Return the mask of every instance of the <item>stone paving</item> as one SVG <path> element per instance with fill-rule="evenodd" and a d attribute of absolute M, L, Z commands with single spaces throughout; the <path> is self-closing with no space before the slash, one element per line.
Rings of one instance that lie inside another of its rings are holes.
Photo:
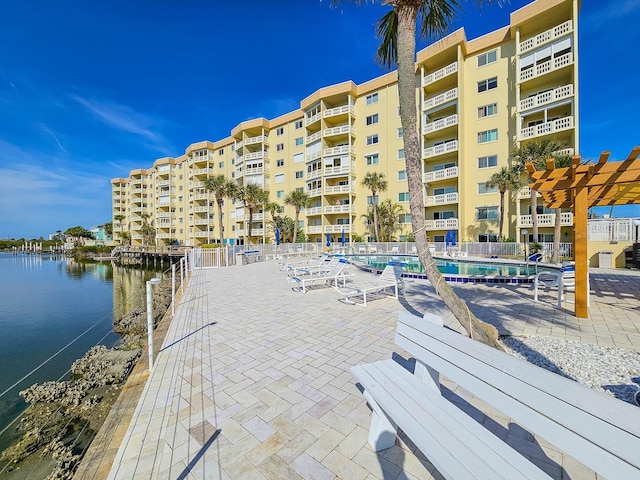
<path fill-rule="evenodd" d="M 350 366 L 406 354 L 393 344 L 397 313 L 403 309 L 419 315 L 427 311 L 443 314 L 448 325 L 459 328 L 426 280 L 407 280 L 405 296 L 399 300 L 383 297 L 369 302 L 367 309 L 343 303 L 335 289 L 318 286 L 303 294 L 293 290 L 273 261 L 223 269 L 195 271 L 179 306 L 110 473 L 112 479 L 164 478 L 169 479 L 417 479 L 442 478 L 422 453 L 401 435 L 393 448 L 376 453 L 367 444 L 370 411 L 349 370 Z M 453 287 L 477 316 L 496 325 L 502 334 L 561 336 L 592 343 L 638 349 L 640 341 L 640 272 L 592 271 L 591 317 L 578 321 L 569 311 L 555 309 L 553 293 L 541 296 L 543 303 L 533 304 L 533 286 L 461 285 Z M 457 386 L 448 383 L 445 395 L 556 478 L 595 478 L 595 474 L 543 441 L 518 427 L 501 414 Z M 371 274 L 356 272 L 355 283 Z"/>

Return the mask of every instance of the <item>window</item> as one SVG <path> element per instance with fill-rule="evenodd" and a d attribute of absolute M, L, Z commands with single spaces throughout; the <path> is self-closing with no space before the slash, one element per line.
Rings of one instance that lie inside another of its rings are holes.
<path fill-rule="evenodd" d="M 478 144 L 492 142 L 497 140 L 497 129 L 493 129 L 491 130 L 480 132 L 478 134 Z"/>
<path fill-rule="evenodd" d="M 231 162 L 232 165 L 235 165 L 235 159 L 232 159 Z"/>
<path fill-rule="evenodd" d="M 401 202 L 408 202 L 410 197 L 409 196 L 409 192 L 402 192 L 398 194 L 398 201 Z"/>
<path fill-rule="evenodd" d="M 403 170 L 398 172 L 398 180 L 401 181 L 407 180 L 407 174 L 406 170 Z"/>
<path fill-rule="evenodd" d="M 437 188 L 433 189 L 433 195 L 443 195 L 451 193 L 456 193 L 458 188 L 454 187 L 443 187 L 441 188 Z"/>
<path fill-rule="evenodd" d="M 301 192 L 303 192 L 304 191 L 304 187 L 298 187 L 294 190 Z"/>
<path fill-rule="evenodd" d="M 284 173 L 280 174 L 275 175 L 275 183 L 284 183 L 284 177 L 285 177 Z"/>
<path fill-rule="evenodd" d="M 304 176 L 304 171 L 296 171 L 295 174 L 295 178 L 298 179 L 302 179 Z"/>
<path fill-rule="evenodd" d="M 218 155 L 221 156 L 224 154 L 224 149 L 221 149 L 218 151 Z"/>
<path fill-rule="evenodd" d="M 397 134 L 398 138 L 403 138 L 403 129 L 401 126 L 399 129 L 398 127 Z"/>
<path fill-rule="evenodd" d="M 367 116 L 366 119 L 366 125 L 370 125 L 378 123 L 378 114 L 372 114 L 374 115 Z"/>
<path fill-rule="evenodd" d="M 477 116 L 479 119 L 482 118 L 495 115 L 497 114 L 497 103 L 493 103 L 493 104 L 486 105 L 478 108 L 478 114 Z"/>
<path fill-rule="evenodd" d="M 299 146 L 303 145 L 303 137 L 300 137 L 295 139 L 295 146 Z"/>
<path fill-rule="evenodd" d="M 482 194 L 497 193 L 498 191 L 498 187 L 496 186 L 492 187 L 488 187 L 487 188 L 486 183 L 482 182 L 483 183 L 478 183 L 478 194 Z"/>
<path fill-rule="evenodd" d="M 224 161 L 220 162 L 219 163 L 219 168 L 224 168 Z"/>
<path fill-rule="evenodd" d="M 398 158 L 399 160 L 403 160 L 405 158 L 405 154 L 404 149 L 399 149 L 398 152 Z"/>
<path fill-rule="evenodd" d="M 377 154 L 373 154 L 365 156 L 366 164 L 366 165 L 370 166 L 371 165 L 378 165 L 379 161 L 379 154 L 375 153 Z"/>
<path fill-rule="evenodd" d="M 409 214 L 399 214 L 398 218 L 398 222 L 401 224 L 410 224 L 411 222 L 411 215 Z"/>
<path fill-rule="evenodd" d="M 278 190 L 276 193 L 276 198 L 283 198 L 284 196 L 284 190 Z"/>
<path fill-rule="evenodd" d="M 499 217 L 498 212 L 498 206 L 494 206 L 490 207 L 476 207 L 476 220 L 498 220 Z"/>
<path fill-rule="evenodd" d="M 373 203 L 373 196 L 367 196 L 366 203 L 368 205 L 372 205 Z M 378 204 L 379 202 L 379 195 L 376 195 L 376 202 L 374 203 Z"/>
<path fill-rule="evenodd" d="M 278 159 L 276 162 L 276 166 L 279 167 L 283 167 L 284 165 L 284 159 Z"/>
<path fill-rule="evenodd" d="M 283 135 L 284 131 L 284 128 L 282 127 L 278 127 L 276 130 L 276 135 L 278 136 Z"/>
<path fill-rule="evenodd" d="M 378 102 L 378 93 L 374 93 L 366 96 L 366 104 L 369 105 L 374 104 Z"/>
<path fill-rule="evenodd" d="M 488 156 L 478 157 L 478 168 L 480 169 L 485 168 L 496 167 L 497 165 L 497 155 L 492 155 Z"/>
<path fill-rule="evenodd" d="M 492 50 L 494 51 L 487 52 L 477 57 L 477 63 L 478 67 L 479 67 L 492 63 L 496 62 L 497 58 L 497 50 Z"/>
<path fill-rule="evenodd" d="M 284 148 L 284 144 L 282 143 L 276 145 L 276 151 L 282 151 Z"/>
<path fill-rule="evenodd" d="M 295 122 L 295 129 L 299 129 L 303 127 L 303 120 L 299 120 Z"/>
<path fill-rule="evenodd" d="M 378 142 L 378 134 L 374 134 L 366 137 L 366 144 L 368 145 L 377 144 Z"/>
<path fill-rule="evenodd" d="M 478 82 L 478 93 L 497 88 L 497 77 L 492 77 L 492 78 Z"/>
<path fill-rule="evenodd" d="M 300 163 L 304 161 L 304 153 L 300 152 L 294 154 L 293 159 L 294 163 Z"/>
<path fill-rule="evenodd" d="M 456 218 L 456 214 L 455 211 L 436 211 L 438 212 L 434 212 L 434 220 Z"/>

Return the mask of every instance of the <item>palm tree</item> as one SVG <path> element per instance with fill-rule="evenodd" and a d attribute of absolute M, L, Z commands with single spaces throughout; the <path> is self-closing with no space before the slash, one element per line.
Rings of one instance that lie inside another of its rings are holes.
<path fill-rule="evenodd" d="M 561 215 L 562 211 L 560 207 L 555 210 L 554 234 L 553 241 L 554 245 L 553 246 L 551 261 L 553 263 L 559 263 L 559 255 L 561 236 Z M 554 155 L 555 163 L 556 168 L 563 168 L 571 166 L 572 162 L 572 157 L 569 155 Z"/>
<path fill-rule="evenodd" d="M 489 188 L 497 188 L 500 194 L 499 227 L 499 240 L 502 241 L 503 237 L 504 207 L 504 198 L 506 192 L 517 192 L 522 186 L 520 173 L 514 169 L 509 167 L 502 167 L 500 171 L 493 174 L 485 184 Z"/>
<path fill-rule="evenodd" d="M 297 190 L 293 190 L 288 193 L 284 200 L 285 204 L 293 206 L 295 210 L 295 217 L 294 221 L 295 229 L 294 242 L 298 241 L 297 240 L 297 236 L 299 216 L 300 212 L 302 208 L 309 208 L 311 205 L 311 199 L 307 193 L 303 191 Z"/>
<path fill-rule="evenodd" d="M 562 144 L 556 141 L 549 139 L 542 139 L 522 144 L 514 149 L 512 153 L 512 157 L 516 163 L 514 168 L 523 174 L 527 175 L 527 183 L 531 183 L 532 179 L 528 174 L 524 164 L 531 162 L 537 169 L 546 169 L 546 160 L 553 158 L 555 153 L 564 147 Z M 531 190 L 530 206 L 532 219 L 532 233 L 534 242 L 538 242 L 537 200 L 537 191 Z"/>
<path fill-rule="evenodd" d="M 269 202 L 268 193 L 258 185 L 253 183 L 246 184 L 248 185 L 240 187 L 235 196 L 242 201 L 245 207 L 249 210 L 248 231 L 248 244 L 251 244 L 252 232 L 253 212 L 257 206 L 266 204 Z"/>
<path fill-rule="evenodd" d="M 143 238 L 143 246 L 148 245 L 150 246 L 155 244 L 155 239 L 156 233 L 155 229 L 152 224 L 148 223 L 151 216 L 149 213 L 144 212 L 140 214 L 143 221 L 143 224 L 141 228 L 141 234 Z"/>
<path fill-rule="evenodd" d="M 425 273 L 438 294 L 471 337 L 500 349 L 500 345 L 497 341 L 497 330 L 492 326 L 479 321 L 471 312 L 469 308 L 443 279 L 429 252 L 425 227 L 425 212 L 423 194 L 422 162 L 417 120 L 415 59 L 416 51 L 416 27 L 420 18 L 420 34 L 424 37 L 439 37 L 449 30 L 452 20 L 463 10 L 460 8 L 461 0 L 380 0 L 380 3 L 392 6 L 393 10 L 384 15 L 378 22 L 376 31 L 381 42 L 375 58 L 388 69 L 397 63 L 400 113 L 403 132 L 404 150 L 410 201 L 410 211 L 415 239 L 420 261 Z M 344 0 L 331 0 L 333 6 L 342 4 Z M 363 0 L 351 0 L 360 5 Z M 489 4 L 493 0 L 484 0 Z"/>
<path fill-rule="evenodd" d="M 361 185 L 370 189 L 372 196 L 373 228 L 374 226 L 374 241 L 378 242 L 379 234 L 379 225 L 376 205 L 378 205 L 376 193 L 387 190 L 388 183 L 383 173 L 371 172 L 367 172 L 362 181 Z"/>
<path fill-rule="evenodd" d="M 378 216 L 380 224 L 380 235 L 381 241 L 390 242 L 395 240 L 395 233 L 401 230 L 401 226 L 399 220 L 399 215 L 405 211 L 400 204 L 392 202 L 392 199 L 386 199 L 379 205 L 378 212 Z"/>
<path fill-rule="evenodd" d="M 209 191 L 213 192 L 217 204 L 220 241 L 221 245 L 224 245 L 224 226 L 222 209 L 223 203 L 225 198 L 234 198 L 237 190 L 237 184 L 221 174 L 206 178 L 204 182 L 204 188 Z"/>
<path fill-rule="evenodd" d="M 119 214 L 113 216 L 113 218 L 118 222 L 119 226 L 119 231 L 120 231 L 118 236 L 123 240 L 122 234 L 123 232 L 123 226 L 122 221 L 126 218 L 125 215 Z"/>

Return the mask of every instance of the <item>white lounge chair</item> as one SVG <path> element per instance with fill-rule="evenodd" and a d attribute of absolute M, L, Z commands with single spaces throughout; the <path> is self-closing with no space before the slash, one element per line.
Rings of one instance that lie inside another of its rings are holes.
<path fill-rule="evenodd" d="M 342 280 L 342 287 L 346 286 L 346 278 L 348 275 L 344 270 L 349 263 L 347 259 L 343 258 L 339 258 L 332 269 L 328 271 L 322 271 L 305 275 L 289 277 L 288 278 L 289 283 L 296 283 L 300 285 L 300 289 L 302 293 L 306 293 L 308 284 L 326 283 L 333 282 L 335 287 L 338 287 L 339 280 Z"/>
<path fill-rule="evenodd" d="M 557 304 L 556 308 L 562 308 L 562 302 L 565 299 L 564 292 L 575 292 L 575 264 L 572 262 L 564 264 L 559 272 L 543 271 L 535 275 L 534 280 L 534 302 L 539 302 L 538 298 L 539 290 L 543 288 L 557 288 L 558 292 Z M 589 278 L 587 274 L 587 305 L 590 306 L 589 283 Z"/>
<path fill-rule="evenodd" d="M 399 245 L 393 245 L 391 249 L 391 254 L 398 254 L 399 252 Z"/>
<path fill-rule="evenodd" d="M 326 255 L 321 262 L 316 264 L 302 265 L 292 268 L 289 272 L 288 277 L 291 278 L 297 276 L 314 274 L 325 273 L 331 271 L 339 262 L 343 257 Z"/>
<path fill-rule="evenodd" d="M 337 291 L 344 295 L 344 302 L 366 307 L 367 303 L 367 296 L 373 294 L 381 292 L 389 289 L 393 289 L 394 294 L 389 296 L 397 299 L 402 291 L 404 285 L 401 278 L 403 271 L 402 265 L 397 263 L 387 265 L 379 277 L 375 280 L 352 288 L 345 292 L 336 287 Z M 363 299 L 362 303 L 353 300 L 361 295 Z"/>
<path fill-rule="evenodd" d="M 318 266 L 322 265 L 329 257 L 329 253 L 324 253 L 318 257 L 314 257 L 307 260 L 299 260 L 295 262 L 279 262 L 278 264 L 281 270 L 289 272 L 299 269 Z"/>

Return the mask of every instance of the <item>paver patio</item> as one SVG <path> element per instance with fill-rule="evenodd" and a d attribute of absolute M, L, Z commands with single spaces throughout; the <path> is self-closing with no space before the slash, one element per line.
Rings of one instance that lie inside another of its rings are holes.
<path fill-rule="evenodd" d="M 338 479 L 441 478 L 422 453 L 401 437 L 393 448 L 375 454 L 366 442 L 371 412 L 348 369 L 353 365 L 393 357 L 408 357 L 393 344 L 397 313 L 402 309 L 418 314 L 430 311 L 445 316 L 445 324 L 460 329 L 427 281 L 407 280 L 405 297 L 399 301 L 385 297 L 371 301 L 366 309 L 340 302 L 340 295 L 332 288 L 316 287 L 306 294 L 293 291 L 273 261 L 230 268 L 194 272 L 168 333 L 108 478 L 227 479 Z M 532 286 L 462 285 L 454 287 L 478 317 L 494 324 L 502 334 L 535 334 L 561 336 L 589 342 L 637 349 L 640 344 L 640 272 L 592 271 L 592 307 L 590 319 L 578 320 L 568 311 L 556 310 L 551 295 L 541 297 L 546 303 L 534 304 Z M 447 394 L 465 410 L 534 461 L 555 478 L 596 478 L 594 474 L 541 439 L 532 436 L 495 410 L 452 384 Z M 355 280 L 369 274 L 358 271 Z"/>

